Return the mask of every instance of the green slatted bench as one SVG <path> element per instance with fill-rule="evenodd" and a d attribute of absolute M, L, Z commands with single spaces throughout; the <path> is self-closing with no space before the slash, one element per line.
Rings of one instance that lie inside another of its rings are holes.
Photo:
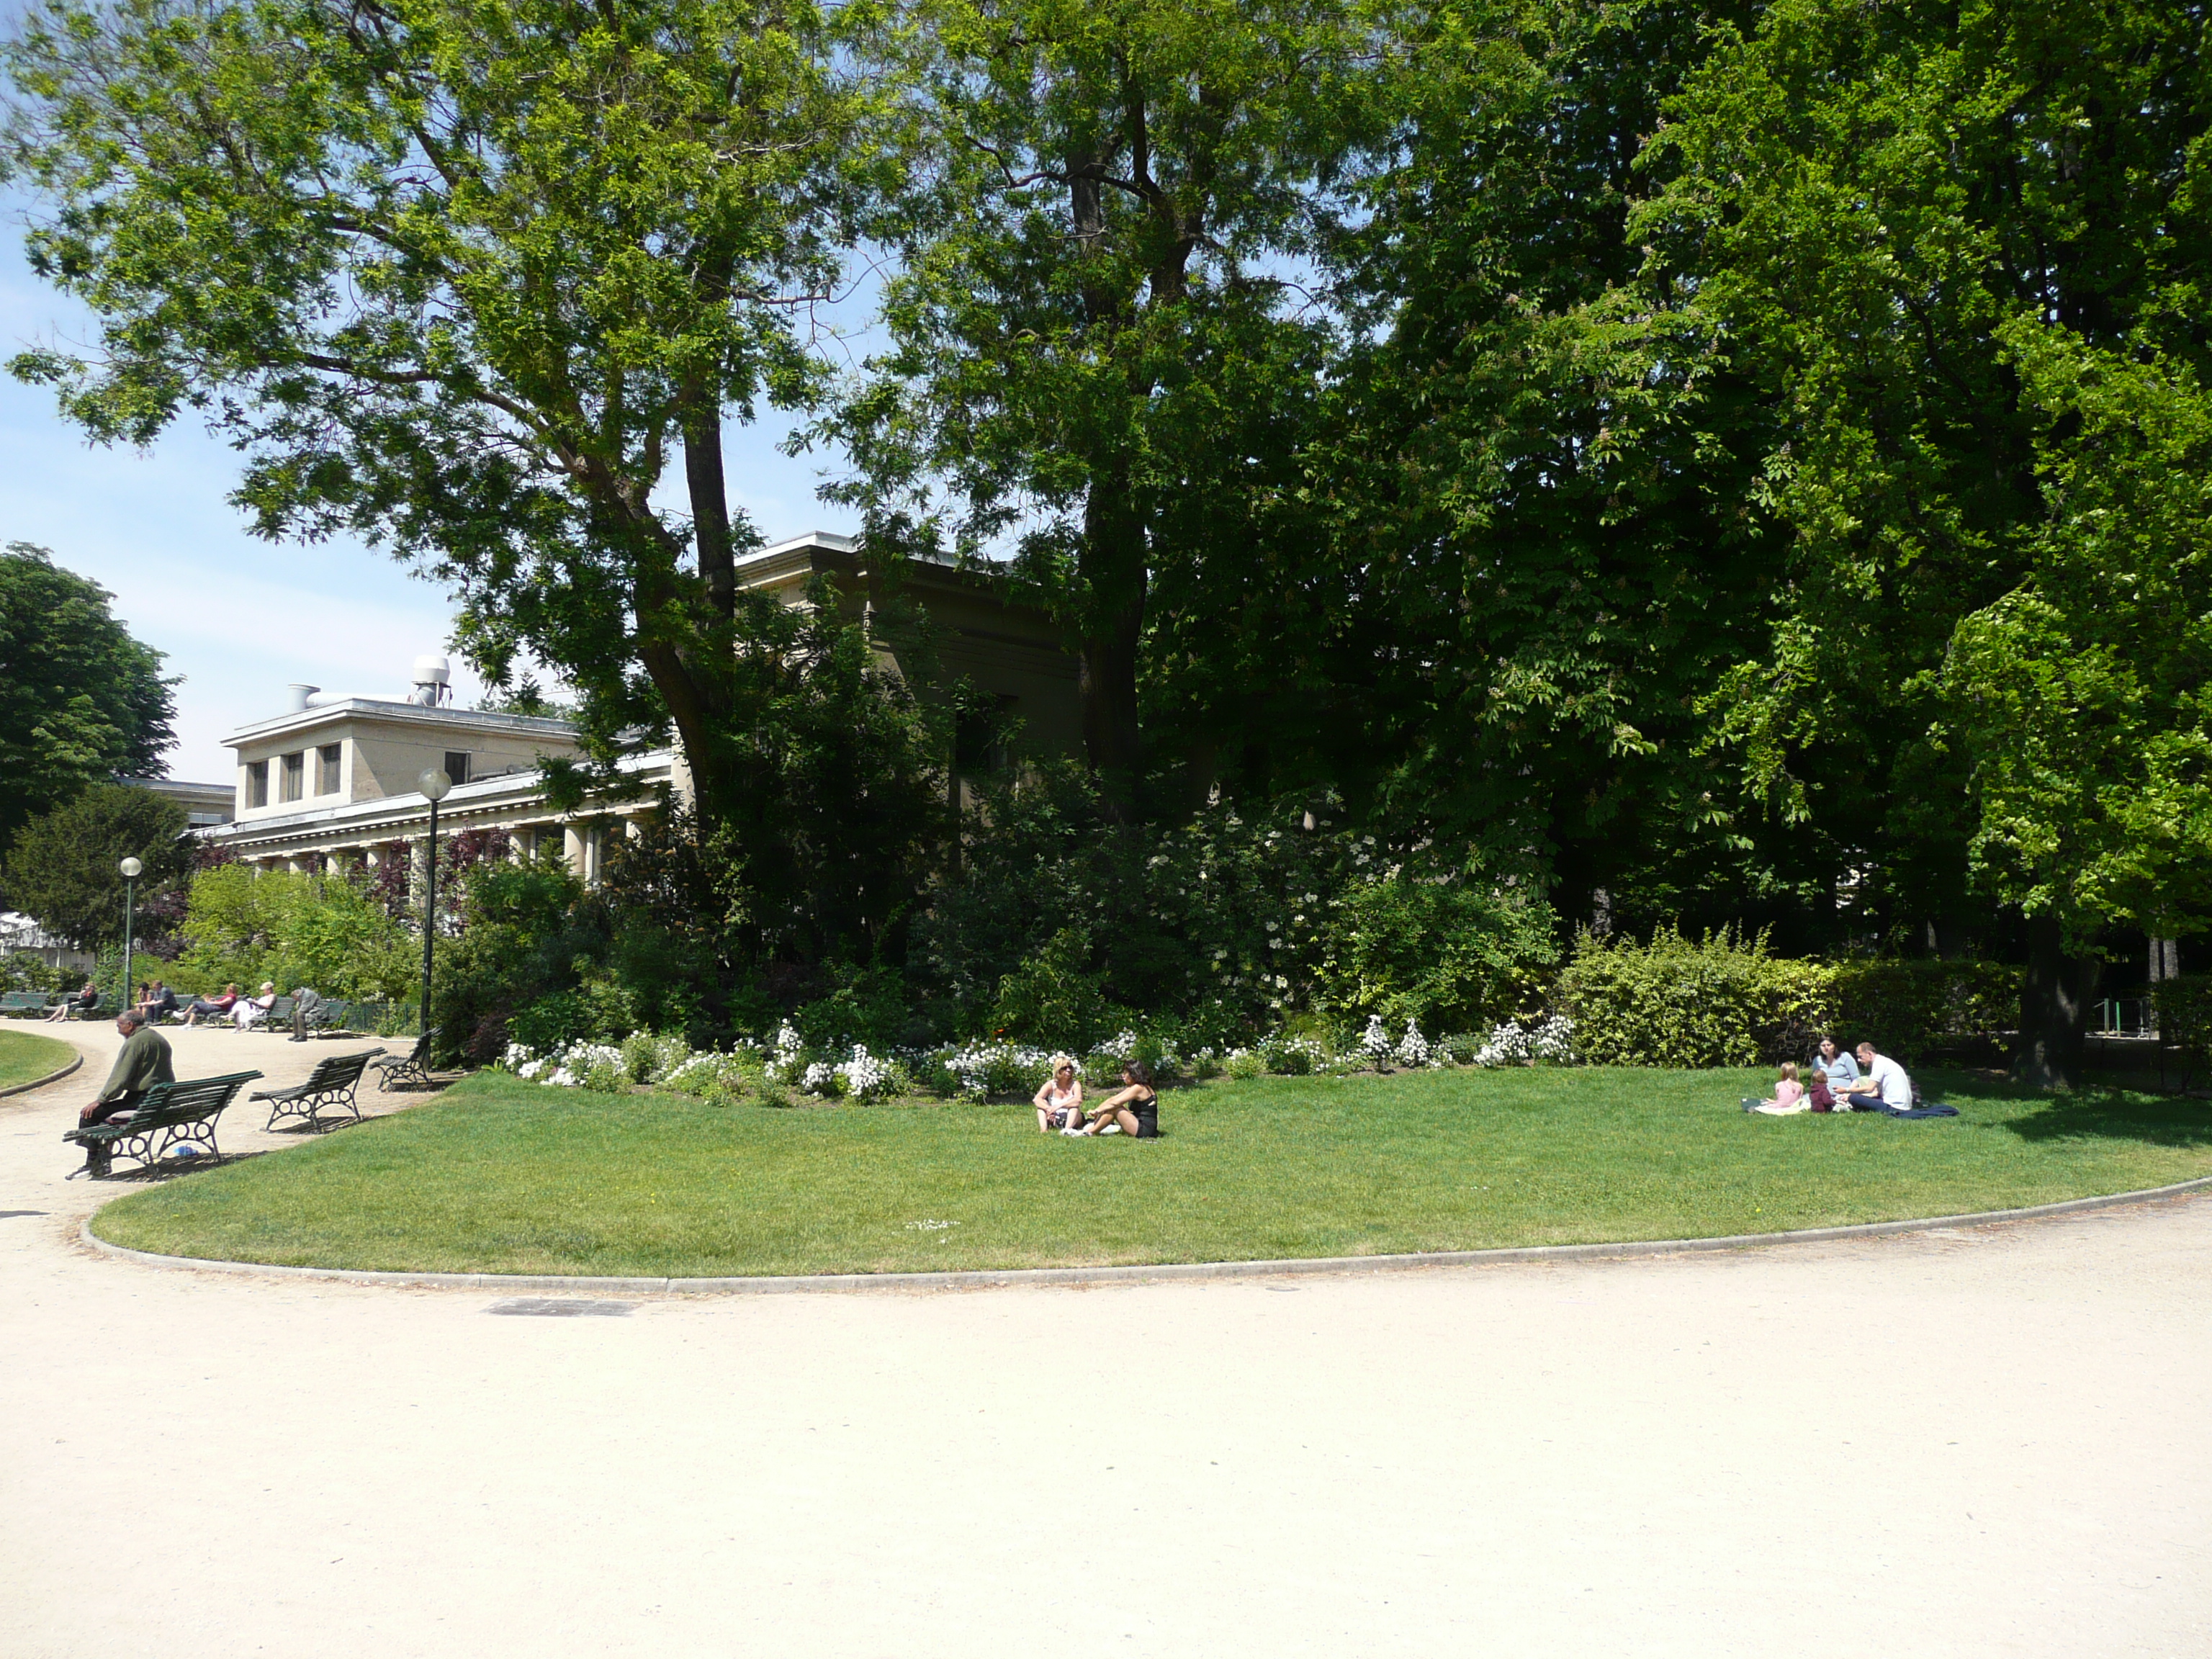
<path fill-rule="evenodd" d="M 312 1129 L 321 1130 L 320 1110 L 342 1107 L 349 1111 L 355 1121 L 362 1120 L 356 1096 L 365 1066 L 385 1051 L 380 1047 L 345 1055 L 331 1056 L 318 1062 L 306 1082 L 289 1088 L 257 1092 L 249 1098 L 255 1103 L 269 1103 L 270 1109 L 266 1128 L 273 1128 L 281 1117 L 295 1116 L 305 1118 Z"/>
<path fill-rule="evenodd" d="M 153 1167 L 173 1146 L 180 1144 L 204 1145 L 210 1157 L 221 1157 L 216 1138 L 216 1121 L 246 1084 L 264 1075 L 257 1070 L 207 1079 L 155 1085 L 127 1115 L 111 1121 L 69 1131 L 63 1139 L 86 1147 L 95 1179 L 106 1175 L 116 1155 L 131 1158 L 143 1167 Z"/>

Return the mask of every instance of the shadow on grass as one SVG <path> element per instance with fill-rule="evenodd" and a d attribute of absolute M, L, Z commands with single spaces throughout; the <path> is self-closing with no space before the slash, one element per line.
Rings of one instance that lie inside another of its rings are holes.
<path fill-rule="evenodd" d="M 102 1186 L 117 1184 L 155 1185 L 192 1173 L 240 1164 L 266 1156 L 266 1151 L 256 1151 L 188 1158 L 165 1158 L 154 1164 L 113 1169 L 106 1176 L 98 1178 Z"/>
<path fill-rule="evenodd" d="M 2101 1139 L 2126 1140 L 2170 1147 L 2193 1148 L 2212 1146 L 2212 1104 L 2183 1099 L 2167 1100 L 2114 1093 L 2083 1092 L 2051 1097 L 2039 1108 L 2003 1126 L 2027 1141 Z"/>
<path fill-rule="evenodd" d="M 1969 1107 L 1977 1102 L 2012 1106 L 2015 1113 L 1996 1125 L 2032 1143 L 2095 1139 L 2127 1141 L 2172 1148 L 2197 1148 L 2212 1146 L 2212 1105 L 2202 1101 L 2122 1091 L 2093 1085 L 2069 1094 L 2045 1094 L 1992 1071 L 1930 1071 L 1924 1085 L 1927 1097 Z"/>

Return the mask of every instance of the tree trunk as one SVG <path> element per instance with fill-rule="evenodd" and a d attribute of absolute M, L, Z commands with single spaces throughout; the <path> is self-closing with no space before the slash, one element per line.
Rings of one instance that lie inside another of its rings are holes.
<path fill-rule="evenodd" d="M 2069 1085 L 2079 1073 L 2085 1054 L 2087 1018 L 2098 989 L 2101 963 L 2095 956 L 2068 956 L 2060 924 L 2054 917 L 2034 916 L 2027 923 L 2029 959 L 2022 986 L 2020 1041 L 2013 1059 L 2015 1079 L 2041 1089 Z"/>
<path fill-rule="evenodd" d="M 1142 743 L 1139 712 L 1139 660 L 1148 587 L 1143 532 L 1127 509 L 1126 492 L 1108 478 L 1094 481 L 1086 507 L 1082 565 L 1087 612 L 1079 654 L 1079 685 L 1086 757 L 1115 815 L 1126 820 L 1133 811 L 1142 768 Z"/>

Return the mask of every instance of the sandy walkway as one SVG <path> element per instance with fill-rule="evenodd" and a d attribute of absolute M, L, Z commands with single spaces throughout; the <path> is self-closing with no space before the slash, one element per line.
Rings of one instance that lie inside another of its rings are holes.
<path fill-rule="evenodd" d="M 94 1256 L 68 1242 L 89 1193 L 54 1138 L 99 1066 L 50 1092 L 0 1103 L 0 1647 L 6 1659 L 115 1655 L 1377 1655 L 2204 1656 L 2212 1642 L 2212 1200 L 2184 1200 L 2053 1223 L 1742 1255 L 1384 1277 L 957 1294 L 649 1300 L 620 1317 L 496 1317 L 494 1297 L 162 1273 Z M 1073 1401 L 1129 1401 L 1115 1425 L 1078 1426 Z M 150 1401 L 125 1427 L 102 1427 L 104 1407 Z"/>

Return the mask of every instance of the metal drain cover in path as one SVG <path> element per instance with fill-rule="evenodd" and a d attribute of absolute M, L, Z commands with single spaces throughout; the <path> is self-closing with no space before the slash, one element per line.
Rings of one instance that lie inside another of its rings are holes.
<path fill-rule="evenodd" d="M 622 1316 L 629 1314 L 637 1304 L 592 1298 L 518 1297 L 494 1303 L 485 1311 L 496 1315 L 546 1316 Z"/>

